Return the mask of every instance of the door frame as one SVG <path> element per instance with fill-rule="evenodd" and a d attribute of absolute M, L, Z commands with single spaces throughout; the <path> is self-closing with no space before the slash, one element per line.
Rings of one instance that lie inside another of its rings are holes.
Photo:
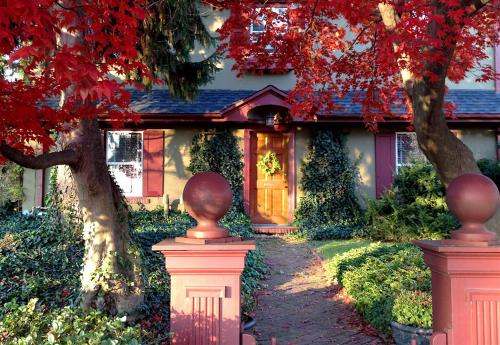
<path fill-rule="evenodd" d="M 292 128 L 285 132 L 280 132 L 273 130 L 275 129 L 264 127 L 266 128 L 252 129 L 244 129 L 244 136 L 244 191 L 243 195 L 244 207 L 246 214 L 250 217 L 251 189 L 253 183 L 251 174 L 252 154 L 252 146 L 256 133 L 279 133 L 288 134 L 289 137 L 288 144 L 288 220 L 291 224 L 294 220 L 294 213 L 296 205 L 296 175 L 295 152 L 295 143 L 296 129 Z"/>

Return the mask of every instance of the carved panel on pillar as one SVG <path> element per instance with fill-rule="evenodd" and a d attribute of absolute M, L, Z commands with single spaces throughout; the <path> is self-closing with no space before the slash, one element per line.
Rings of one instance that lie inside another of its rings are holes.
<path fill-rule="evenodd" d="M 190 344 L 220 345 L 221 327 L 222 303 L 222 299 L 226 297 L 224 286 L 220 287 L 186 287 L 186 298 L 191 299 L 192 312 L 191 316 L 192 324 L 193 324 Z"/>
<path fill-rule="evenodd" d="M 500 289 L 491 290 L 471 289 L 467 291 L 467 300 L 469 301 L 471 322 L 471 345 L 489 345 L 500 344 Z"/>

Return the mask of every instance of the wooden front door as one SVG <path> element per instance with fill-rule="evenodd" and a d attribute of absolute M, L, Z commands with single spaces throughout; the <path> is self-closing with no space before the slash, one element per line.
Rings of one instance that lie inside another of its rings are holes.
<path fill-rule="evenodd" d="M 257 133 L 253 132 L 251 139 L 251 179 L 250 202 L 250 213 L 253 223 L 258 224 L 288 224 L 289 220 L 288 159 L 288 148 L 289 138 L 288 134 L 278 133 Z M 270 151 L 274 152 L 280 164 L 280 170 L 270 176 L 265 174 L 263 170 L 257 167 L 257 163 L 261 157 Z"/>

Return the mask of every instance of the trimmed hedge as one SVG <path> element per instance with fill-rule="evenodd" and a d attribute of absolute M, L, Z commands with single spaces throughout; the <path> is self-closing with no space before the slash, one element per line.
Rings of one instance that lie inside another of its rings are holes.
<path fill-rule="evenodd" d="M 431 274 L 429 268 L 425 265 L 421 251 L 415 246 L 407 244 L 374 243 L 365 247 L 353 249 L 336 256 L 327 263 L 327 271 L 334 275 L 333 280 L 344 287 L 346 294 L 352 298 L 352 303 L 361 315 L 372 325 L 383 332 L 390 333 L 390 320 L 421 327 L 428 327 L 432 316 L 430 297 L 431 285 Z"/>

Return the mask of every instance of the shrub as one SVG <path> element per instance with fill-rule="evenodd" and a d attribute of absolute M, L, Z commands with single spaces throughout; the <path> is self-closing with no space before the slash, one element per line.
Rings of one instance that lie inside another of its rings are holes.
<path fill-rule="evenodd" d="M 193 139 L 190 151 L 191 159 L 188 170 L 195 174 L 200 172 L 211 171 L 216 172 L 224 176 L 228 181 L 233 192 L 233 210 L 243 212 L 243 157 L 238 144 L 238 139 L 229 131 L 205 130 L 197 134 Z"/>
<path fill-rule="evenodd" d="M 350 162 L 345 145 L 345 134 L 336 131 L 326 130 L 313 130 L 309 146 L 309 150 L 303 163 L 300 187 L 303 192 L 296 214 L 298 225 L 306 232 L 306 236 L 310 239 L 341 238 L 346 238 L 349 231 L 359 221 L 359 209 L 355 192 L 357 177 L 356 167 Z"/>
<path fill-rule="evenodd" d="M 459 224 L 455 217 L 448 211 L 444 194 L 444 189 L 431 165 L 427 163 L 416 163 L 410 166 L 401 168 L 393 183 L 393 187 L 385 192 L 379 200 L 368 200 L 365 216 L 366 230 L 369 237 L 376 240 L 393 241 L 407 241 L 415 239 L 441 239 L 446 237 L 450 231 L 457 229 Z"/>
<path fill-rule="evenodd" d="M 488 159 L 480 159 L 477 163 L 480 170 L 485 176 L 487 176 L 492 179 L 499 189 L 500 189 L 500 165 L 497 161 Z"/>
<path fill-rule="evenodd" d="M 387 253 L 377 256 L 368 256 L 361 265 L 355 268 L 350 268 L 343 274 L 341 282 L 345 289 L 347 294 L 352 297 L 353 303 L 356 308 L 370 324 L 383 331 L 390 332 L 389 324 L 392 318 L 394 302 L 397 296 L 406 291 L 414 291 L 431 292 L 431 274 L 423 259 L 422 253 L 414 246 L 407 245 L 392 253 Z"/>
<path fill-rule="evenodd" d="M 326 264 L 328 271 L 332 276 L 331 278 L 335 284 L 341 284 L 343 280 L 343 276 L 346 271 L 354 270 L 363 265 L 369 257 L 377 257 L 398 252 L 403 248 L 406 248 L 410 245 L 404 244 L 397 245 L 377 242 L 361 248 L 353 249 L 336 256 Z"/>
<path fill-rule="evenodd" d="M 401 324 L 422 328 L 426 328 L 428 329 L 432 328 L 432 300 L 431 293 L 427 291 L 420 291 L 403 291 L 395 298 L 392 313 L 393 320 Z"/>
<path fill-rule="evenodd" d="M 3 312 L 2 306 L 9 301 L 16 300 L 20 303 L 27 303 L 30 298 L 38 298 L 41 303 L 49 307 L 60 306 L 63 301 L 63 294 L 65 301 L 76 300 L 80 284 L 79 277 L 80 268 L 83 258 L 83 242 L 81 236 L 81 229 L 77 228 L 65 227 L 59 222 L 58 213 L 51 210 L 44 216 L 25 216 L 21 214 L 16 214 L 4 219 L 0 223 L 0 273 L 0 318 Z"/>
<path fill-rule="evenodd" d="M 106 334 L 105 329 L 114 329 L 115 319 L 105 318 L 101 315 L 79 311 L 75 306 L 79 304 L 80 274 L 83 252 L 83 242 L 81 236 L 81 228 L 75 228 L 64 222 L 60 222 L 56 211 L 50 208 L 44 216 L 27 216 L 16 214 L 0 219 L 0 322 L 5 330 L 0 332 L 0 344 L 2 334 L 16 335 L 19 339 L 23 339 L 39 329 L 44 329 L 38 341 L 30 344 L 46 344 L 45 330 L 58 314 L 74 313 L 74 322 L 79 323 L 89 320 L 96 323 L 90 326 L 89 333 Z M 141 321 L 142 328 L 150 330 L 142 333 L 142 340 L 148 343 L 155 343 L 156 335 L 166 336 L 162 332 L 168 328 L 170 283 L 162 254 L 151 250 L 152 245 L 164 239 L 184 235 L 186 230 L 194 225 L 194 221 L 186 213 L 172 212 L 166 218 L 162 209 L 147 211 L 143 208 L 130 214 L 130 233 L 134 244 L 138 246 L 141 254 L 141 269 L 143 274 L 145 295 L 144 310 L 145 320 Z M 255 305 L 254 292 L 266 272 L 261 253 L 257 250 L 247 256 L 246 265 L 242 277 L 242 291 L 245 301 L 243 307 L 247 312 Z M 251 225 L 248 217 L 240 213 L 233 212 L 225 216 L 222 223 L 238 235 L 248 238 L 251 234 Z M 25 326 L 15 322 L 16 313 L 26 313 L 26 304 L 33 299 L 37 299 L 36 307 Z M 73 335 L 77 341 L 72 344 L 100 344 L 108 343 L 102 339 L 96 342 L 81 338 L 71 324 L 64 339 L 70 339 Z M 119 330 L 117 334 L 120 341 L 127 339 L 125 331 Z M 42 314 L 46 317 L 48 324 L 36 325 Z M 126 342 L 116 342 L 116 344 L 126 344 Z M 66 312 L 65 305 L 71 310 Z"/>
<path fill-rule="evenodd" d="M 0 216 L 16 207 L 23 199 L 22 178 L 23 168 L 16 164 L 10 162 L 0 166 Z"/>
<path fill-rule="evenodd" d="M 95 310 L 84 310 L 69 307 L 55 308 L 47 312 L 39 307 L 35 298 L 24 305 L 20 305 L 15 302 L 8 303 L 5 307 L 7 311 L 0 323 L 0 343 L 8 345 L 29 344 L 37 345 L 54 344 L 68 345 L 73 344 L 104 345 L 139 345 L 142 334 L 141 328 L 128 326 L 118 318 L 111 318 Z"/>

